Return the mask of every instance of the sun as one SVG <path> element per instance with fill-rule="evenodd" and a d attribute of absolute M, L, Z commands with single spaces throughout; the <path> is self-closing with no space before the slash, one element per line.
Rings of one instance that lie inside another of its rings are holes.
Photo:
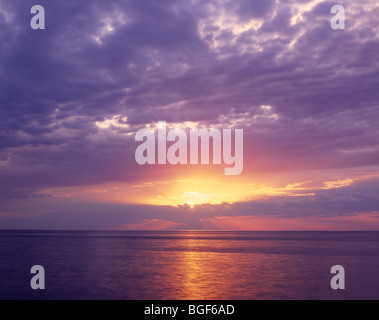
<path fill-rule="evenodd" d="M 158 189 L 151 186 L 152 195 L 157 190 L 159 194 L 146 199 L 149 204 L 158 205 L 172 205 L 170 206 L 186 205 L 193 207 L 197 205 L 208 204 L 220 204 L 226 202 L 231 203 L 245 200 L 250 195 L 249 190 L 246 186 L 237 182 L 233 183 L 225 183 L 219 179 L 203 177 L 192 177 L 180 180 L 172 181 L 166 184 L 165 187 L 162 186 Z"/>
<path fill-rule="evenodd" d="M 153 180 L 145 181 L 133 184 L 113 184 L 99 186 L 99 188 L 88 188 L 77 190 L 66 189 L 58 190 L 48 190 L 44 192 L 59 197 L 79 197 L 96 201 L 104 201 L 112 203 L 118 203 L 139 204 L 165 206 L 176 206 L 187 205 L 192 208 L 198 205 L 230 203 L 245 201 L 251 197 L 251 185 L 234 177 L 218 177 L 197 176 L 166 180 Z"/>
<path fill-rule="evenodd" d="M 184 204 L 188 204 L 189 206 L 193 208 L 196 205 L 212 202 L 212 194 L 202 193 L 197 191 L 193 191 L 191 192 L 187 192 L 183 193 L 181 197 L 185 200 L 184 203 Z"/>
<path fill-rule="evenodd" d="M 196 204 L 194 202 L 188 201 L 183 204 L 185 204 L 192 208 L 194 208 Z"/>

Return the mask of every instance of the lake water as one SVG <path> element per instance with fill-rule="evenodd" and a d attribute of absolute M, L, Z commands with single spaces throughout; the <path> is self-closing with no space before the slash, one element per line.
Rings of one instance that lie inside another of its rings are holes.
<path fill-rule="evenodd" d="M 325 299 L 379 299 L 379 232 L 233 232 L 181 231 L 174 232 L 84 231 L 0 231 L 0 299 L 165 299 Z M 33 265 L 42 265 L 46 272 L 46 290 L 33 291 L 30 286 L 31 275 L 30 270 Z M 346 290 L 332 290 L 330 286 L 331 275 L 330 270 L 333 265 L 343 265 L 346 273 Z"/>

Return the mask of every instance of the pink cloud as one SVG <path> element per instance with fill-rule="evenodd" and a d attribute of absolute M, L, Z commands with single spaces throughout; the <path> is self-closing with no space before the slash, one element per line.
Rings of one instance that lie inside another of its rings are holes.
<path fill-rule="evenodd" d="M 0 212 L 0 217 L 13 217 L 20 216 L 20 214 L 16 212 Z"/>
<path fill-rule="evenodd" d="M 177 229 L 181 226 L 187 225 L 183 223 L 179 223 L 165 220 L 156 219 L 152 219 L 150 220 L 141 220 L 136 223 L 126 224 L 122 225 L 117 228 L 117 230 L 173 230 Z"/>
<path fill-rule="evenodd" d="M 203 220 L 202 222 L 205 229 L 229 230 L 234 231 L 361 231 L 379 231 L 379 212 L 370 212 L 368 213 L 358 213 L 353 215 L 325 217 L 307 217 L 293 218 L 273 216 L 258 216 L 216 217 L 212 219 Z"/>

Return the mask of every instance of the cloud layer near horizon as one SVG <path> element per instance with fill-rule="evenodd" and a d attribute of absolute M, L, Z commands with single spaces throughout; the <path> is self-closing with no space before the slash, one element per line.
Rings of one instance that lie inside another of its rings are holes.
<path fill-rule="evenodd" d="M 177 125 L 189 124 L 196 127 L 243 128 L 245 135 L 245 163 L 242 181 L 279 187 L 323 178 L 322 182 L 353 179 L 354 183 L 335 189 L 310 188 L 300 192 L 316 194 L 296 198 L 279 195 L 269 199 L 243 199 L 249 202 L 235 203 L 224 213 L 222 205 L 198 208 L 197 220 L 175 219 L 167 212 L 187 212 L 187 208 L 163 208 L 116 204 L 104 204 L 103 210 L 121 210 L 123 218 L 112 224 L 112 228 L 149 221 L 156 225 L 162 222 L 165 226 L 202 228 L 201 220 L 228 216 L 271 215 L 297 218 L 305 205 L 313 216 L 330 216 L 379 211 L 379 201 L 376 196 L 378 179 L 374 177 L 361 182 L 360 177 L 378 174 L 379 137 L 379 26 L 377 21 L 379 7 L 375 1 L 341 1 L 346 9 L 346 30 L 331 30 L 330 25 L 330 9 L 335 3 L 328 1 L 275 1 L 271 0 L 247 1 L 146 1 L 38 1 L 46 10 L 46 31 L 34 31 L 29 27 L 31 2 L 27 0 L 12 1 L 0 0 L 0 226 L 7 228 L 28 225 L 31 218 L 23 219 L 24 215 L 39 216 L 40 223 L 32 223 L 33 228 L 55 226 L 71 228 L 88 227 L 91 214 L 97 204 L 51 196 L 55 188 L 90 188 L 105 185 L 154 183 L 164 180 L 185 179 L 203 169 L 175 167 L 146 168 L 138 166 L 134 159 L 134 134 L 138 129 L 154 125 L 159 119 Z M 107 219 L 105 215 L 93 227 L 99 228 Z M 219 214 L 207 216 L 213 210 L 218 210 Z M 211 174 L 222 174 L 221 168 Z M 132 212 L 139 212 L 138 220 Z"/>

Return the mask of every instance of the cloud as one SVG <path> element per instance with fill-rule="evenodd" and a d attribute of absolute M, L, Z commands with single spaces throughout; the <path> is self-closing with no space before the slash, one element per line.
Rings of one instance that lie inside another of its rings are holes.
<path fill-rule="evenodd" d="M 217 230 L 242 231 L 327 231 L 358 231 L 362 230 L 367 231 L 377 231 L 379 227 L 379 212 L 371 212 L 369 213 L 358 213 L 353 215 L 332 217 L 318 217 L 296 218 L 281 218 L 277 216 L 254 216 L 226 217 L 215 217 L 215 218 L 203 221 L 204 229 Z"/>
<path fill-rule="evenodd" d="M 121 226 L 116 229 L 119 230 L 175 230 L 179 229 L 183 226 L 186 226 L 186 224 L 180 223 L 164 220 L 157 219 L 153 219 L 151 220 L 142 220 L 132 224 L 126 224 Z"/>
<path fill-rule="evenodd" d="M 355 182 L 351 185 L 338 188 L 314 190 L 314 196 L 307 195 L 294 197 L 282 196 L 274 196 L 242 202 L 215 204 L 206 204 L 196 205 L 192 207 L 187 204 L 175 206 L 166 206 L 127 204 L 98 201 L 84 201 L 78 197 L 67 201 L 66 197 L 46 198 L 41 204 L 39 199 L 29 199 L 23 202 L 12 202 L 4 205 L 0 217 L 0 225 L 5 229 L 67 229 L 88 230 L 111 229 L 136 230 L 140 228 L 147 230 L 181 229 L 196 230 L 213 229 L 244 230 L 256 230 L 260 228 L 267 230 L 379 230 L 379 219 L 378 178 Z M 93 190 L 93 192 L 101 192 L 104 190 Z"/>

